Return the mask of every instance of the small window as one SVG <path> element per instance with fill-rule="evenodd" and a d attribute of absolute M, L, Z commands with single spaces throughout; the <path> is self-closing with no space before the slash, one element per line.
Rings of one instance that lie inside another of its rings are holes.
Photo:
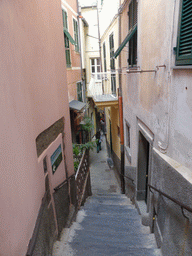
<path fill-rule="evenodd" d="M 66 61 L 66 65 L 67 67 L 71 67 L 71 61 L 70 52 L 69 39 L 65 34 L 64 32 L 64 39 L 65 49 Z M 68 31 L 68 21 L 67 12 L 64 10 L 62 10 L 63 20 L 63 29 L 67 31 Z"/>
<path fill-rule="evenodd" d="M 119 138 L 120 136 L 120 128 L 117 124 L 117 134 Z"/>
<path fill-rule="evenodd" d="M 104 67 L 104 72 L 107 72 L 107 68 L 106 57 L 106 46 L 104 41 L 103 46 L 103 53 Z M 107 74 L 105 74 L 105 80 L 107 78 Z"/>
<path fill-rule="evenodd" d="M 78 31 L 78 24 L 76 20 L 74 18 L 73 20 L 74 34 L 75 47 L 75 51 L 78 52 L 79 52 L 79 46 Z"/>
<path fill-rule="evenodd" d="M 130 127 L 128 123 L 126 121 L 126 146 L 130 148 Z"/>
<path fill-rule="evenodd" d="M 192 30 L 191 26 L 192 22 L 192 1 L 190 0 L 182 0 L 181 2 L 180 11 L 180 15 L 178 31 L 177 51 L 176 58 L 176 65 L 192 65 Z"/>
<path fill-rule="evenodd" d="M 77 84 L 77 97 L 78 101 L 82 101 L 81 102 L 83 101 L 82 92 L 82 84 L 83 83 L 79 82 Z"/>
<path fill-rule="evenodd" d="M 116 81 L 115 66 L 114 51 L 114 37 L 113 33 L 109 36 L 109 40 L 110 56 L 110 60 L 111 76 L 111 90 L 112 94 L 116 95 Z"/>
<path fill-rule="evenodd" d="M 94 76 L 95 74 L 95 79 L 98 80 L 102 79 L 101 78 L 101 73 L 100 75 L 101 70 L 100 59 L 98 58 L 93 58 L 95 59 L 91 59 L 91 72 Z"/>
<path fill-rule="evenodd" d="M 128 60 L 129 66 L 133 66 L 137 65 L 137 29 L 134 34 L 130 40 L 129 39 L 129 44 L 128 48 L 129 50 L 129 58 Z M 129 6 L 129 10 L 128 14 L 129 18 L 129 31 L 133 29 L 137 24 L 137 2 L 136 0 L 132 0 Z"/>

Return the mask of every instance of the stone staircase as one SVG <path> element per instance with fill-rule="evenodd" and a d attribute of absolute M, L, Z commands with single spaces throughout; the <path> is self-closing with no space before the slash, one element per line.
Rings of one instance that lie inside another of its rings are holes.
<path fill-rule="evenodd" d="M 116 255 L 124 255 L 145 256 L 162 255 L 160 249 L 157 248 L 156 242 L 153 234 L 151 234 L 149 228 L 141 224 L 141 218 L 137 211 L 126 196 L 118 193 L 98 193 L 88 198 L 85 204 L 78 213 L 76 220 L 69 229 L 65 229 L 60 241 L 55 245 L 54 256 L 75 255 L 79 256 Z"/>

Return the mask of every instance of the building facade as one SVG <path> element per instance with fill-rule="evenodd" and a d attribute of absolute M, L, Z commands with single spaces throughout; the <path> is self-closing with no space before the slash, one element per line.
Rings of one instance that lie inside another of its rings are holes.
<path fill-rule="evenodd" d="M 150 226 L 152 231 L 156 235 L 158 246 L 162 248 L 163 255 L 191 255 L 192 247 L 191 235 L 192 231 L 190 224 L 192 217 L 191 213 L 180 205 L 184 205 L 190 208 L 192 201 L 191 193 L 192 189 L 192 156 L 191 152 L 192 138 L 192 106 L 191 101 L 192 93 L 190 85 L 192 76 L 191 67 L 191 47 L 192 43 L 190 35 L 191 9 L 191 2 L 186 0 L 166 1 L 145 1 L 127 0 L 121 2 L 119 13 L 121 20 L 120 47 L 115 52 L 116 59 L 120 58 L 122 73 L 123 100 L 125 145 L 125 154 L 126 176 L 130 179 L 126 179 L 128 194 L 136 204 L 142 216 L 143 223 Z"/>
<path fill-rule="evenodd" d="M 119 24 L 118 15 L 114 15 L 113 19 L 109 25 L 106 29 L 101 38 L 101 56 L 103 68 L 103 80 L 104 94 L 113 97 L 114 101 L 112 102 L 103 101 L 103 105 L 105 108 L 106 133 L 106 139 L 108 147 L 108 152 L 109 152 L 118 171 L 120 174 L 120 157 L 121 159 L 120 152 L 120 133 L 119 114 L 118 93 L 119 85 L 119 81 L 118 70 L 119 64 L 117 60 L 113 57 L 115 51 L 118 47 Z"/>
<path fill-rule="evenodd" d="M 82 74 L 81 51 L 81 45 L 79 29 L 79 18 L 77 2 L 76 0 L 69 1 L 67 0 L 62 0 L 61 3 L 63 22 L 64 43 L 65 47 L 65 55 L 67 71 L 68 96 L 69 100 L 71 124 L 72 138 L 73 143 L 82 143 L 83 139 L 81 133 L 79 133 L 80 128 L 80 124 L 84 115 L 86 104 L 82 102 L 85 100 L 84 90 L 84 85 L 82 80 L 83 72 Z"/>
<path fill-rule="evenodd" d="M 1 42 L 1 92 L 0 96 L 1 112 L 0 135 L 1 147 L 1 178 L 0 183 L 1 199 L 0 256 L 35 255 L 50 255 L 54 239 L 58 236 L 65 223 L 70 210 L 75 203 L 75 191 L 70 122 L 69 108 L 67 88 L 65 55 L 61 9 L 60 1 L 49 2 L 41 1 L 37 2 L 20 0 L 15 2 L 1 1 L 1 31 L 2 35 Z"/>

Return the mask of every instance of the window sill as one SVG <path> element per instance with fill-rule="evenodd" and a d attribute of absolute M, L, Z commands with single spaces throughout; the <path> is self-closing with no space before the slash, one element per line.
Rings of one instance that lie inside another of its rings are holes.
<path fill-rule="evenodd" d="M 176 70 L 192 70 L 192 65 L 188 65 L 184 66 L 172 66 L 171 69 Z"/>

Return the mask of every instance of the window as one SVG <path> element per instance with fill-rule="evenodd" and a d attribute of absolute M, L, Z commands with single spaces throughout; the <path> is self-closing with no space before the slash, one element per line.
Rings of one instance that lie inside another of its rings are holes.
<path fill-rule="evenodd" d="M 129 31 L 133 30 L 135 31 L 133 35 L 129 41 L 129 47 L 128 45 L 129 52 L 129 56 L 128 60 L 129 66 L 133 66 L 137 64 L 137 30 L 136 30 L 133 28 L 137 26 L 137 2 L 136 0 L 132 0 L 129 6 L 129 10 L 128 14 L 129 18 Z"/>
<path fill-rule="evenodd" d="M 109 36 L 109 40 L 110 56 L 110 61 L 111 77 L 111 88 L 112 94 L 116 95 L 116 81 L 115 66 L 114 51 L 114 40 L 113 33 Z"/>
<path fill-rule="evenodd" d="M 101 70 L 100 59 L 98 58 L 93 58 L 95 59 L 91 59 L 91 73 L 95 75 L 95 79 L 97 80 L 100 80 L 101 79 L 101 75 L 100 74 Z"/>
<path fill-rule="evenodd" d="M 65 49 L 66 59 L 66 63 L 67 67 L 71 67 L 70 49 L 69 44 L 69 38 L 67 37 L 65 33 L 64 34 L 64 39 Z M 62 10 L 63 20 L 63 28 L 65 32 L 65 30 L 68 31 L 68 25 L 67 16 L 67 12 L 64 10 Z"/>
<path fill-rule="evenodd" d="M 106 46 L 104 41 L 103 46 L 103 52 L 104 66 L 104 72 L 107 72 L 106 57 Z"/>
<path fill-rule="evenodd" d="M 83 101 L 82 92 L 82 84 L 83 83 L 79 82 L 77 84 L 77 97 L 78 101 L 82 101 L 81 102 Z"/>
<path fill-rule="evenodd" d="M 104 67 L 104 72 L 107 72 L 107 68 L 106 59 L 106 46 L 104 41 L 103 46 L 103 53 Z M 104 78 L 107 79 L 107 74 L 106 75 L 105 73 Z"/>
<path fill-rule="evenodd" d="M 78 52 L 79 52 L 79 47 L 78 32 L 78 24 L 76 20 L 74 18 L 73 20 L 74 34 L 75 47 L 75 51 Z"/>
<path fill-rule="evenodd" d="M 117 134 L 119 138 L 120 136 L 120 128 L 117 124 Z"/>
<path fill-rule="evenodd" d="M 192 26 L 191 28 L 192 20 L 192 1 L 190 0 L 182 0 L 181 3 L 180 11 L 180 15 L 178 31 L 177 54 L 176 52 L 176 65 L 192 65 Z"/>
<path fill-rule="evenodd" d="M 130 148 L 130 127 L 128 123 L 126 121 L 126 146 Z"/>

